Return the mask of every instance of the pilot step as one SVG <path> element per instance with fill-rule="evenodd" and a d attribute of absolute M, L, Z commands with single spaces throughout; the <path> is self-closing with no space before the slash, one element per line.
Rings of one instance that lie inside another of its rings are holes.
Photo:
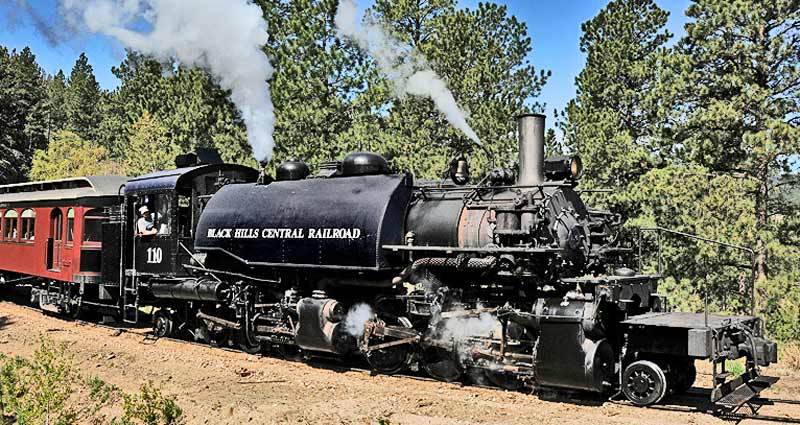
<path fill-rule="evenodd" d="M 752 399 L 758 396 L 760 392 L 771 386 L 777 382 L 779 378 L 767 376 L 759 376 L 745 383 L 744 383 L 730 393 L 717 400 L 715 404 L 718 406 L 729 409 L 735 409 Z"/>

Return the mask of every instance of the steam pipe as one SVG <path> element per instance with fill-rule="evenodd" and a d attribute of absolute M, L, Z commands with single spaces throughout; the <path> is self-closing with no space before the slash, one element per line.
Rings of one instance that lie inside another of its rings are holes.
<path fill-rule="evenodd" d="M 541 114 L 523 114 L 518 117 L 519 168 L 519 175 L 517 184 L 524 186 L 533 186 L 541 184 L 545 182 L 544 171 L 544 160 L 545 152 L 544 145 L 545 115 Z"/>
<path fill-rule="evenodd" d="M 406 280 L 412 274 L 420 268 L 450 268 L 460 270 L 487 270 L 493 268 L 497 263 L 497 258 L 493 257 L 479 258 L 474 258 L 458 257 L 454 258 L 444 257 L 427 257 L 417 260 L 401 272 L 399 276 L 393 278 L 392 283 L 398 284 Z"/>

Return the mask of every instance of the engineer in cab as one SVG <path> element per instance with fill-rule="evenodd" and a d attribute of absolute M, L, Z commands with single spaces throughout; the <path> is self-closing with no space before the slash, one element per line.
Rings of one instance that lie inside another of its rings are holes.
<path fill-rule="evenodd" d="M 158 230 L 155 218 L 146 205 L 139 208 L 140 217 L 137 222 L 137 234 L 140 236 L 151 236 L 157 234 Z"/>

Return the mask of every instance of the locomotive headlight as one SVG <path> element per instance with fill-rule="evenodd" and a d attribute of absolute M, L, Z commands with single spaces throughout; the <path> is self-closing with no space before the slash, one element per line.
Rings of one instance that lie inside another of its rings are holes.
<path fill-rule="evenodd" d="M 577 180 L 582 176 L 583 170 L 583 166 L 580 157 L 576 155 L 570 156 L 563 155 L 545 159 L 544 169 L 546 178 L 550 180 Z"/>
<path fill-rule="evenodd" d="M 576 155 L 571 157 L 570 166 L 570 172 L 573 180 L 578 180 L 582 176 L 583 170 L 583 166 L 581 158 Z"/>

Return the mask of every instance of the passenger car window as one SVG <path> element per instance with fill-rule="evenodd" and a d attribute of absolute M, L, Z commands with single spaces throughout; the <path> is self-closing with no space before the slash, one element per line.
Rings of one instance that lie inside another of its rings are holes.
<path fill-rule="evenodd" d="M 22 212 L 21 217 L 21 239 L 25 241 L 35 241 L 35 220 L 36 214 L 34 210 L 30 209 L 27 209 Z"/>
<path fill-rule="evenodd" d="M 83 236 L 82 241 L 83 244 L 100 244 L 102 241 L 102 221 L 104 218 L 103 212 L 98 209 L 94 209 L 87 212 L 84 216 Z"/>
<path fill-rule="evenodd" d="M 5 240 L 17 240 L 18 234 L 17 224 L 18 222 L 18 213 L 14 210 L 7 210 L 4 216 L 4 224 L 3 228 Z"/>
<path fill-rule="evenodd" d="M 67 213 L 67 238 L 66 243 L 70 244 L 74 241 L 74 230 L 75 214 L 74 209 L 70 208 Z"/>

